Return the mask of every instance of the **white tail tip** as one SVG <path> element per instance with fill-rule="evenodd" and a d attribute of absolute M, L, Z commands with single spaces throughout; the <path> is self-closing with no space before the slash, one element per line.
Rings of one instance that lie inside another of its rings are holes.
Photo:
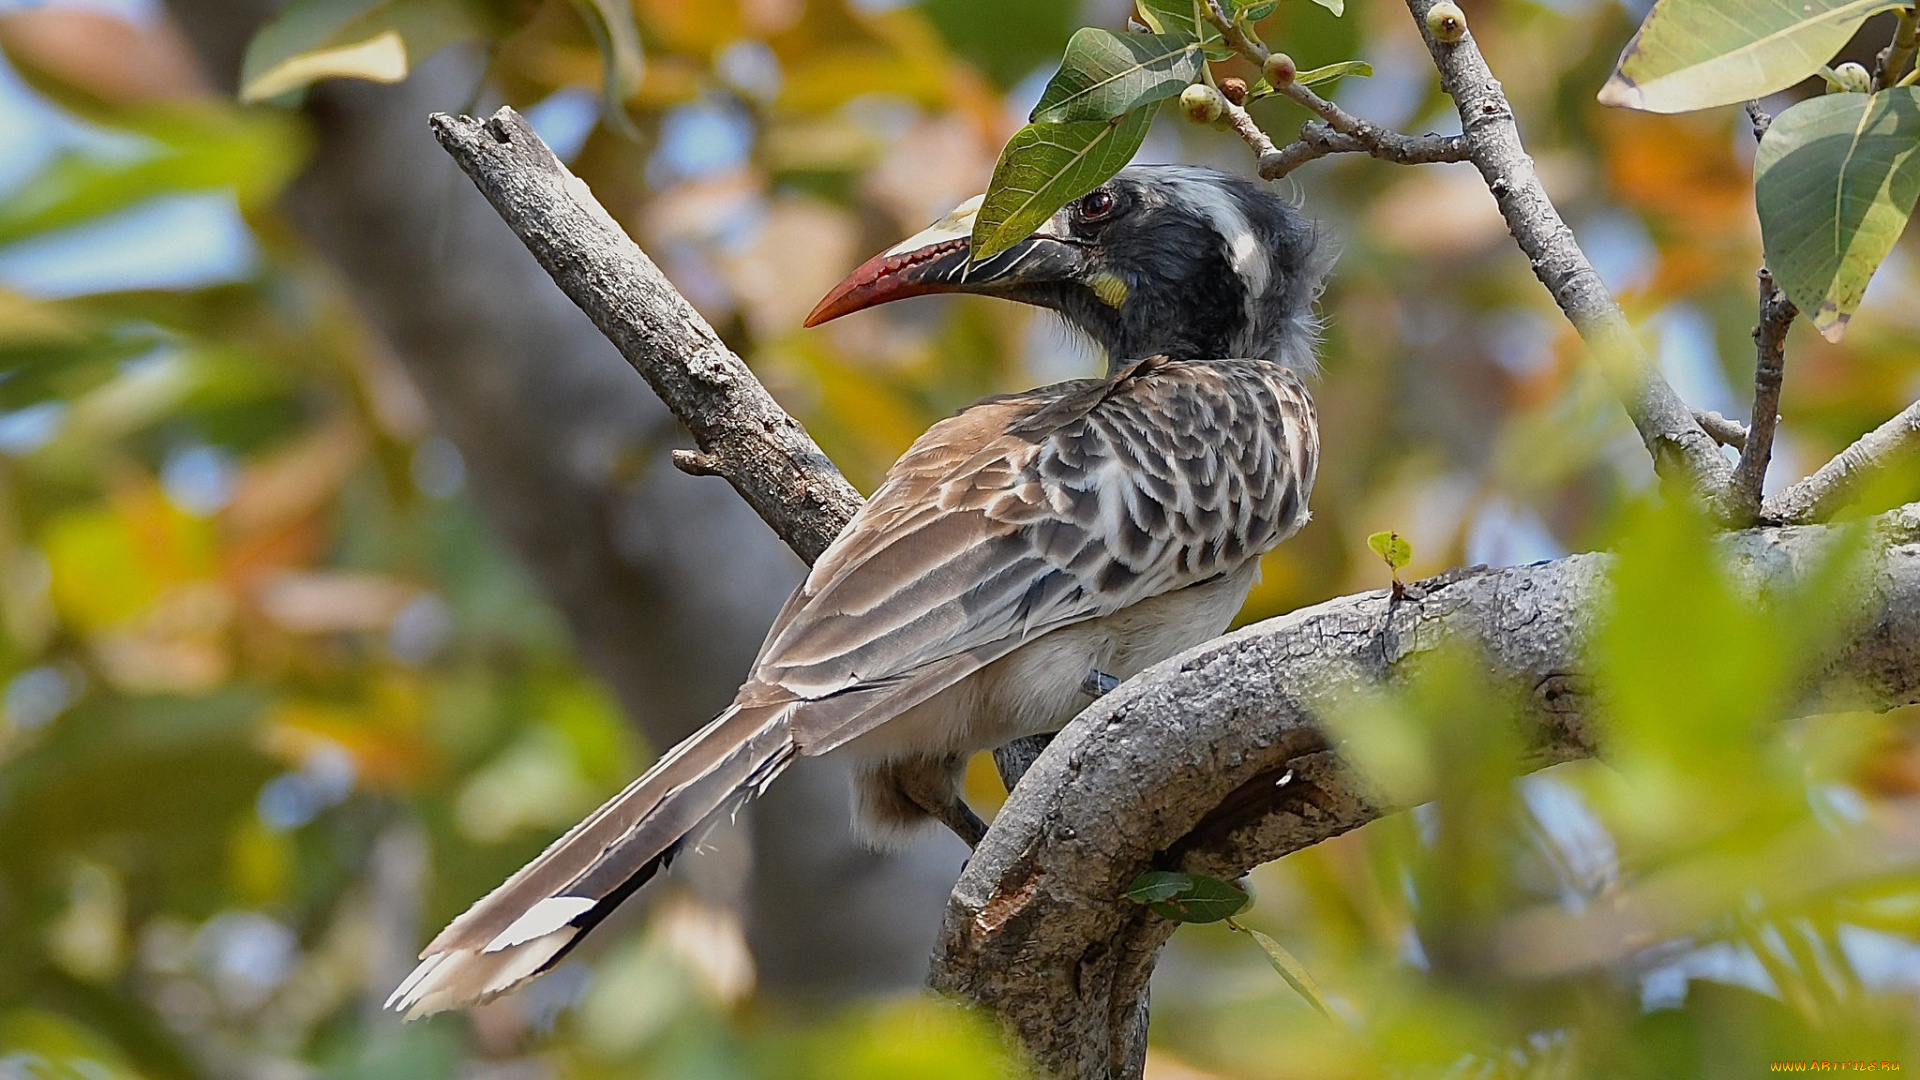
<path fill-rule="evenodd" d="M 386 1001 L 385 1008 L 404 1012 L 408 1021 L 453 1008 L 484 1003 L 516 987 L 537 973 L 580 933 L 576 927 L 563 926 L 545 934 L 494 950 L 457 949 L 428 955 Z"/>

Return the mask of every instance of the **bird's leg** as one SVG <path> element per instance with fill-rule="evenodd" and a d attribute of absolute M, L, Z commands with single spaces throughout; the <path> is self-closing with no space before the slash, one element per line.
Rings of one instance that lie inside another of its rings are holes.
<path fill-rule="evenodd" d="M 1119 684 L 1119 679 L 1097 669 L 1090 669 L 1081 684 L 1081 691 L 1094 698 L 1101 697 L 1115 689 Z"/>
<path fill-rule="evenodd" d="M 942 806 L 927 808 L 931 813 L 967 844 L 970 849 L 977 847 L 986 834 L 988 827 L 985 821 L 956 795 Z"/>
<path fill-rule="evenodd" d="M 987 831 L 987 825 L 961 797 L 958 781 L 964 770 L 964 758 L 949 757 L 943 759 L 925 758 L 897 764 L 894 770 L 894 781 L 899 790 L 907 799 L 950 829 L 971 848 L 976 847 Z"/>

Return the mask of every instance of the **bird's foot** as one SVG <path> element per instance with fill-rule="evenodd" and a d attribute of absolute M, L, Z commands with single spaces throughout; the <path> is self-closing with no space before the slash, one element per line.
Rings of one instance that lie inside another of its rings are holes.
<path fill-rule="evenodd" d="M 1081 685 L 1081 691 L 1094 698 L 1101 697 L 1115 689 L 1119 684 L 1120 680 L 1108 674 L 1097 669 L 1090 669 Z"/>

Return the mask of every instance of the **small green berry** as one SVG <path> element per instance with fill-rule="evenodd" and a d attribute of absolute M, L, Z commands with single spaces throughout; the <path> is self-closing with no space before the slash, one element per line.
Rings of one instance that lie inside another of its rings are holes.
<path fill-rule="evenodd" d="M 1838 65 L 1834 70 L 1835 82 L 1841 91 L 1855 93 L 1870 93 L 1872 89 L 1872 76 L 1862 64 L 1850 61 Z"/>
<path fill-rule="evenodd" d="M 1219 118 L 1225 110 L 1226 102 L 1218 90 L 1203 83 L 1197 83 L 1187 87 L 1180 95 L 1180 104 L 1186 116 L 1195 123 L 1211 123 Z"/>
<path fill-rule="evenodd" d="M 1277 88 L 1290 84 L 1297 76 L 1297 66 L 1289 55 L 1279 52 L 1269 54 L 1263 65 L 1263 74 L 1270 85 Z"/>
<path fill-rule="evenodd" d="M 1429 8 L 1426 15 L 1427 28 L 1434 39 L 1445 44 L 1457 43 L 1465 37 L 1467 32 L 1466 18 L 1461 8 L 1450 0 L 1441 0 Z"/>

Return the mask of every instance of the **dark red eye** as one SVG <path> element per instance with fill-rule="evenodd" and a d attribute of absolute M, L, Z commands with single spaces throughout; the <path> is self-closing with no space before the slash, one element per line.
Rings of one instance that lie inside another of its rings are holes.
<path fill-rule="evenodd" d="M 1084 221 L 1090 222 L 1102 220 L 1112 214 L 1116 206 L 1116 199 L 1111 192 L 1103 189 L 1095 191 L 1082 198 L 1079 207 L 1079 216 Z"/>

